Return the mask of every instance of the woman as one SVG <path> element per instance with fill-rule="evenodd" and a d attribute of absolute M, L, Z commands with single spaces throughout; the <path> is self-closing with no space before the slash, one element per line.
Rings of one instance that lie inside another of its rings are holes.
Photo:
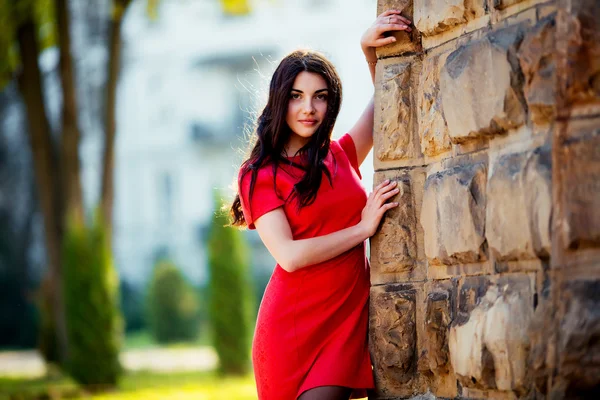
<path fill-rule="evenodd" d="M 238 181 L 239 194 L 231 207 L 233 225 L 257 229 L 262 240 L 277 262 L 260 307 L 253 343 L 253 362 L 259 398 L 263 400 L 333 400 L 366 397 L 366 390 L 374 387 L 367 339 L 369 282 L 369 267 L 363 242 L 374 234 L 384 213 L 398 204 L 386 201 L 398 193 L 395 182 L 385 182 L 376 187 L 368 198 L 360 182 L 359 167 L 372 147 L 373 107 L 372 100 L 354 127 L 338 141 L 329 140 L 340 108 L 342 93 L 340 81 L 334 66 L 320 54 L 312 51 L 294 51 L 281 61 L 271 80 L 268 102 L 257 121 L 257 139 L 249 158 L 241 166 Z M 400 15 L 400 11 L 392 10 L 382 13 L 362 37 L 361 43 L 373 80 L 377 61 L 374 48 L 394 42 L 395 38 L 385 36 L 386 31 L 409 30 L 410 21 Z"/>

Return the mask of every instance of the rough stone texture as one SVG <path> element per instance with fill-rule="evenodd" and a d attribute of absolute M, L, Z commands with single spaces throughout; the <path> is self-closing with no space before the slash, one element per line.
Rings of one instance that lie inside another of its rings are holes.
<path fill-rule="evenodd" d="M 478 399 L 600 399 L 600 2 L 596 0 L 518 0 L 445 1 L 419 0 L 414 3 L 416 26 L 424 33 L 420 39 L 427 52 L 379 60 L 375 95 L 374 162 L 378 180 L 388 176 L 402 181 L 401 208 L 384 219 L 378 235 L 372 239 L 372 283 L 372 292 L 370 314 L 370 341 L 378 398 L 387 400 L 417 396 Z M 481 11 L 475 19 L 463 14 L 469 9 Z"/>
<path fill-rule="evenodd" d="M 546 396 L 548 388 L 548 374 L 549 370 L 548 359 L 548 344 L 553 336 L 557 333 L 553 330 L 549 331 L 546 327 L 552 325 L 551 320 L 551 315 L 552 306 L 547 294 L 540 296 L 541 299 L 534 312 L 534 315 L 530 324 L 528 336 L 530 340 L 530 350 L 528 364 L 534 389 L 540 394 Z"/>
<path fill-rule="evenodd" d="M 469 21 L 480 17 L 485 14 L 485 0 L 449 0 L 445 1 L 433 0 L 415 0 L 414 24 L 424 35 L 431 36 L 449 29 L 457 25 L 463 24 Z"/>
<path fill-rule="evenodd" d="M 528 108 L 531 121 L 537 124 L 545 124 L 553 122 L 556 113 L 555 94 L 555 40 L 556 28 L 554 19 L 546 19 L 526 35 L 518 50 L 518 57 L 525 80 L 524 93 Z"/>
<path fill-rule="evenodd" d="M 380 47 L 376 49 L 377 56 L 380 58 L 396 56 L 406 53 L 419 53 L 422 49 L 420 36 L 420 32 L 412 26 L 412 32 L 400 31 L 394 32 L 393 35 L 396 39 L 396 42 L 386 46 Z M 413 11 L 413 0 L 384 0 L 378 2 L 377 16 L 388 10 L 395 9 L 401 11 L 401 15 L 413 21 L 414 20 Z"/>
<path fill-rule="evenodd" d="M 497 389 L 501 391 L 512 391 L 523 394 L 527 391 L 526 376 L 529 345 L 528 330 L 533 314 L 533 296 L 530 279 L 527 275 L 504 276 L 503 281 L 491 285 L 469 313 L 466 321 L 458 320 L 452 325 L 449 335 L 449 345 L 451 362 L 456 375 L 463 386 L 482 389 Z"/>
<path fill-rule="evenodd" d="M 443 115 L 441 96 L 439 86 L 439 80 L 441 68 L 444 64 L 448 53 L 442 55 L 433 57 L 427 57 L 423 62 L 423 68 L 419 77 L 418 100 L 418 111 L 419 109 L 418 124 L 419 136 L 421 143 L 421 149 L 423 153 L 429 156 L 434 156 L 451 149 L 450 138 L 448 132 L 448 127 Z"/>
<path fill-rule="evenodd" d="M 503 9 L 523 1 L 524 0 L 493 0 L 494 6 L 494 8 L 499 9 Z"/>
<path fill-rule="evenodd" d="M 560 318 L 558 348 L 558 363 L 560 380 L 563 382 L 564 398 L 597 398 L 600 391 L 600 280 L 574 280 L 565 282 L 561 288 L 560 304 L 563 305 Z"/>
<path fill-rule="evenodd" d="M 409 171 L 391 171 L 379 172 L 375 175 L 374 187 L 386 179 L 398 182 L 399 193 L 388 201 L 393 202 L 398 202 L 399 206 L 394 208 L 386 213 L 378 231 L 371 240 L 371 284 L 377 284 L 399 280 L 421 280 L 425 278 L 424 264 L 424 257 L 419 257 L 417 243 L 418 239 L 423 237 L 422 231 L 417 219 L 417 204 L 420 197 L 416 192 L 422 191 L 425 178 L 424 172 L 407 170 Z"/>
<path fill-rule="evenodd" d="M 486 135 L 501 133 L 519 126 L 525 122 L 525 112 L 522 104 L 518 79 L 513 79 L 513 69 L 508 57 L 508 51 L 501 45 L 515 33 L 506 31 L 491 38 L 485 38 L 476 42 L 472 42 L 456 50 L 448 57 L 440 75 L 440 88 L 445 119 L 448 125 L 451 140 L 455 143 L 460 143 L 470 138 Z"/>
<path fill-rule="evenodd" d="M 490 251 L 494 254 L 496 259 L 503 261 L 535 258 L 539 257 L 548 258 L 550 250 L 550 219 L 552 204 L 551 181 L 551 156 L 549 148 L 539 148 L 527 153 L 516 153 L 499 156 L 490 165 L 487 187 L 486 234 Z"/>
<path fill-rule="evenodd" d="M 414 394 L 413 386 L 417 370 L 417 341 L 416 318 L 416 290 L 412 285 L 404 284 L 371 287 L 371 292 L 369 329 L 371 356 L 375 366 L 374 373 L 378 395 L 382 397 L 401 396 L 406 396 Z"/>
<path fill-rule="evenodd" d="M 449 327 L 456 315 L 456 280 L 445 280 L 435 282 L 427 286 L 427 293 L 425 311 L 425 329 L 422 352 L 419 362 L 419 371 L 429 377 L 431 391 L 437 396 L 450 398 L 457 396 L 457 389 L 456 380 L 450 362 L 448 342 Z"/>
<path fill-rule="evenodd" d="M 592 124 L 581 124 L 577 130 L 586 130 L 590 134 L 574 140 L 563 148 L 562 161 L 560 166 L 562 178 L 562 190 L 561 207 L 562 215 L 560 219 L 564 246 L 571 249 L 591 247 L 596 247 L 600 245 L 600 126 L 597 120 L 591 120 Z"/>
<path fill-rule="evenodd" d="M 424 190 L 423 203 L 420 220 L 424 230 L 424 238 L 425 252 L 430 264 L 447 264 L 476 262 L 485 258 L 483 249 L 485 220 L 485 196 L 486 166 L 482 164 L 476 164 L 457 167 L 433 174 L 427 178 Z"/>
<path fill-rule="evenodd" d="M 559 94 L 558 98 L 559 104 L 559 114 L 566 117 L 572 114 L 571 108 L 594 105 L 592 113 L 597 113 L 600 106 L 600 3 L 596 0 L 563 0 L 558 2 L 559 8 L 557 19 L 557 55 L 561 61 L 557 67 Z"/>
<path fill-rule="evenodd" d="M 388 161 L 419 157 L 420 153 L 416 131 L 417 126 L 416 122 L 415 97 L 411 75 L 415 72 L 415 81 L 418 76 L 419 67 L 414 58 L 408 58 L 399 63 L 394 63 L 394 59 L 380 62 L 377 67 L 377 73 L 374 128 L 376 134 L 374 138 L 374 152 L 379 161 Z"/>

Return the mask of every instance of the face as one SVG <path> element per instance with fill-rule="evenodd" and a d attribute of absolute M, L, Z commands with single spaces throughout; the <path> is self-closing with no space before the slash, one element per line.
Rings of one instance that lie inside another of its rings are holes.
<path fill-rule="evenodd" d="M 327 109 L 328 94 L 327 83 L 321 75 L 310 72 L 302 71 L 296 77 L 290 93 L 286 117 L 286 121 L 293 133 L 288 147 L 296 151 L 305 144 L 316 131 L 321 124 L 325 117 Z"/>

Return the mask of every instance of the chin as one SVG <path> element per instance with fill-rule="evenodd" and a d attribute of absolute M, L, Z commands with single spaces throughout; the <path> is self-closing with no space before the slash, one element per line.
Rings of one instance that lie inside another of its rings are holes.
<path fill-rule="evenodd" d="M 318 127 L 314 128 L 298 127 L 299 128 L 295 131 L 296 135 L 297 135 L 305 139 L 309 139 L 310 138 L 315 134 L 318 129 Z"/>

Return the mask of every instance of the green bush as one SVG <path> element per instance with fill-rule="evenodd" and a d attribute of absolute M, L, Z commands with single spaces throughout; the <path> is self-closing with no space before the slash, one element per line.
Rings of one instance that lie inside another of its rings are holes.
<path fill-rule="evenodd" d="M 158 262 L 155 266 L 148 292 L 147 304 L 149 325 L 154 338 L 160 343 L 165 343 L 181 341 L 190 341 L 196 339 L 199 333 L 199 324 L 198 317 L 199 313 L 198 298 L 194 290 L 184 277 L 177 267 L 170 262 L 162 260 Z"/>
<path fill-rule="evenodd" d="M 63 253 L 63 272 L 68 343 L 68 355 L 66 369 L 76 381 L 91 388 L 115 385 L 122 371 L 119 361 L 119 354 L 122 338 L 123 325 L 118 306 L 118 278 L 112 263 L 110 248 L 104 228 L 98 218 L 91 228 L 69 221 L 65 235 Z"/>
<path fill-rule="evenodd" d="M 125 324 L 125 329 L 126 333 L 141 331 L 147 328 L 145 316 L 144 303 L 144 297 L 141 289 L 124 280 L 121 280 L 120 289 L 120 308 L 124 318 Z"/>
<path fill-rule="evenodd" d="M 209 285 L 209 316 L 213 331 L 212 339 L 220 361 L 220 372 L 224 374 L 244 374 L 248 372 L 250 364 L 249 359 L 253 319 L 253 293 L 249 270 L 250 260 L 247 247 L 240 232 L 234 228 L 226 226 L 229 221 L 227 215 L 221 211 L 217 211 L 214 215 L 211 228 L 208 245 L 210 278 Z M 222 204 L 216 200 L 217 210 L 222 209 Z"/>

